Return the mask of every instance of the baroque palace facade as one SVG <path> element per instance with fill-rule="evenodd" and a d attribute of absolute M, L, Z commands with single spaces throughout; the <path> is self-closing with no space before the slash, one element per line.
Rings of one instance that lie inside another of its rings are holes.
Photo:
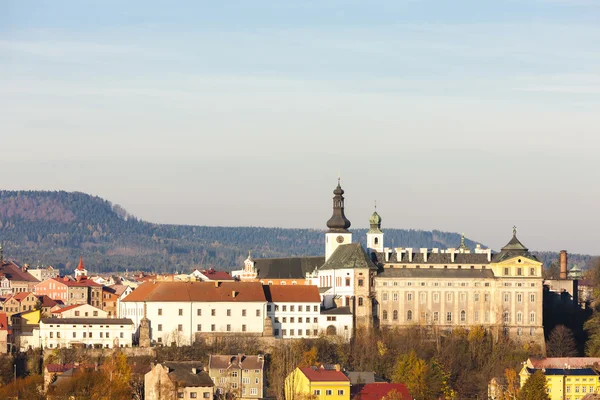
<path fill-rule="evenodd" d="M 242 280 L 259 280 L 265 284 L 310 284 L 319 286 L 323 309 L 336 309 L 353 314 L 355 327 L 387 328 L 417 326 L 437 327 L 443 330 L 480 326 L 497 335 L 505 335 L 522 342 L 544 343 L 542 314 L 543 294 L 542 263 L 518 240 L 515 227 L 511 238 L 498 254 L 478 246 L 474 249 L 468 249 L 463 240 L 458 248 L 388 248 L 384 246 L 384 234 L 381 228 L 382 219 L 375 210 L 370 219 L 370 229 L 367 234 L 367 250 L 359 243 L 352 243 L 352 234 L 348 229 L 351 225 L 344 212 L 344 193 L 338 181 L 333 200 L 333 215 L 327 223 L 328 229 L 325 235 L 325 257 L 295 257 L 284 259 L 247 259 L 244 266 Z"/>

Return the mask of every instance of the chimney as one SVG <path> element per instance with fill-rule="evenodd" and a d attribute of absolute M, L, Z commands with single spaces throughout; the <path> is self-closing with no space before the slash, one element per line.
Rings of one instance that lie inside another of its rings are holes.
<path fill-rule="evenodd" d="M 568 258 L 567 251 L 565 250 L 561 250 L 560 253 L 559 257 L 560 273 L 560 279 L 567 279 L 567 268 Z"/>
<path fill-rule="evenodd" d="M 192 368 L 192 373 L 195 374 L 197 374 L 198 373 L 198 369 L 195 367 Z"/>
<path fill-rule="evenodd" d="M 408 262 L 412 262 L 413 258 L 413 249 L 411 248 L 406 248 L 406 249 L 408 256 Z"/>
<path fill-rule="evenodd" d="M 446 252 L 450 253 L 451 257 L 451 263 L 454 263 L 455 261 L 455 248 L 450 248 L 446 250 L 448 251 Z"/>
<path fill-rule="evenodd" d="M 428 248 L 420 248 L 420 251 L 423 255 L 423 262 L 426 263 L 428 258 Z"/>
<path fill-rule="evenodd" d="M 389 262 L 389 257 L 390 255 L 389 248 L 385 247 L 387 248 L 384 248 L 385 262 Z"/>
<path fill-rule="evenodd" d="M 219 286 L 219 282 L 217 281 L 213 282 L 215 283 L 215 288 L 218 288 Z"/>
<path fill-rule="evenodd" d="M 335 371 L 339 371 L 338 372 L 342 369 L 341 368 L 340 364 L 335 364 L 334 367 L 335 367 Z"/>

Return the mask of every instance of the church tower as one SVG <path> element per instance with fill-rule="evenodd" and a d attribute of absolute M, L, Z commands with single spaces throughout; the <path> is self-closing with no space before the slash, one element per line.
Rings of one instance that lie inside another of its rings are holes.
<path fill-rule="evenodd" d="M 85 269 L 82 257 L 80 257 L 80 261 L 77 268 L 75 270 L 75 278 L 78 280 L 84 277 L 87 277 L 87 270 Z"/>
<path fill-rule="evenodd" d="M 375 210 L 369 220 L 370 224 L 370 228 L 367 234 L 367 247 L 369 256 L 375 252 L 383 252 L 384 248 L 383 239 L 383 233 L 381 230 L 381 225 L 382 219 L 376 211 L 376 204 L 375 206 Z"/>
<path fill-rule="evenodd" d="M 338 184 L 334 191 L 333 204 L 333 215 L 327 222 L 327 226 L 329 229 L 326 233 L 326 239 L 325 260 L 327 261 L 339 245 L 352 243 L 352 234 L 348 229 L 351 225 L 350 221 L 344 216 L 344 191 L 341 187 L 340 183 L 340 179 L 338 176 Z"/>

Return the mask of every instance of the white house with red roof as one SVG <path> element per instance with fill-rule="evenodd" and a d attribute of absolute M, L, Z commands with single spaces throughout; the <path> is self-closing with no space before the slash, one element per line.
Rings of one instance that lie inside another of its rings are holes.
<path fill-rule="evenodd" d="M 88 304 L 76 304 L 74 305 L 66 306 L 61 308 L 57 308 L 53 309 L 51 313 L 51 317 L 56 318 L 108 318 L 107 312 L 100 309 L 92 306 Z"/>

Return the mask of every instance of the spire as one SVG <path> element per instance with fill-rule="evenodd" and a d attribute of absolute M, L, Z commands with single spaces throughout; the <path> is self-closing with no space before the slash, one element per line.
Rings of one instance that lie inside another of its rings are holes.
<path fill-rule="evenodd" d="M 82 271 L 84 271 L 85 267 L 84 269 L 84 264 L 81 256 L 80 255 L 80 260 L 78 265 L 77 270 Z"/>
<path fill-rule="evenodd" d="M 375 199 L 374 207 L 375 209 L 369 220 L 370 225 L 370 229 L 368 233 L 382 233 L 380 227 L 381 229 L 381 225 L 382 219 L 378 213 L 376 211 L 377 204 Z"/>
<path fill-rule="evenodd" d="M 517 230 L 516 226 L 513 226 L 513 236 L 511 240 L 500 250 L 505 251 L 509 251 L 517 253 L 526 253 L 528 250 L 518 239 L 516 235 L 517 234 Z"/>
<path fill-rule="evenodd" d="M 350 221 L 345 217 L 344 212 L 344 196 L 343 198 L 344 191 L 341 187 L 340 178 L 338 174 L 338 184 L 334 191 L 333 204 L 333 213 L 331 218 L 327 222 L 327 227 L 329 228 L 329 232 L 348 232 L 347 230 L 351 225 Z"/>
<path fill-rule="evenodd" d="M 458 249 L 461 250 L 468 250 L 467 246 L 465 244 L 465 237 L 464 233 L 462 233 L 461 238 L 461 243 Z"/>

